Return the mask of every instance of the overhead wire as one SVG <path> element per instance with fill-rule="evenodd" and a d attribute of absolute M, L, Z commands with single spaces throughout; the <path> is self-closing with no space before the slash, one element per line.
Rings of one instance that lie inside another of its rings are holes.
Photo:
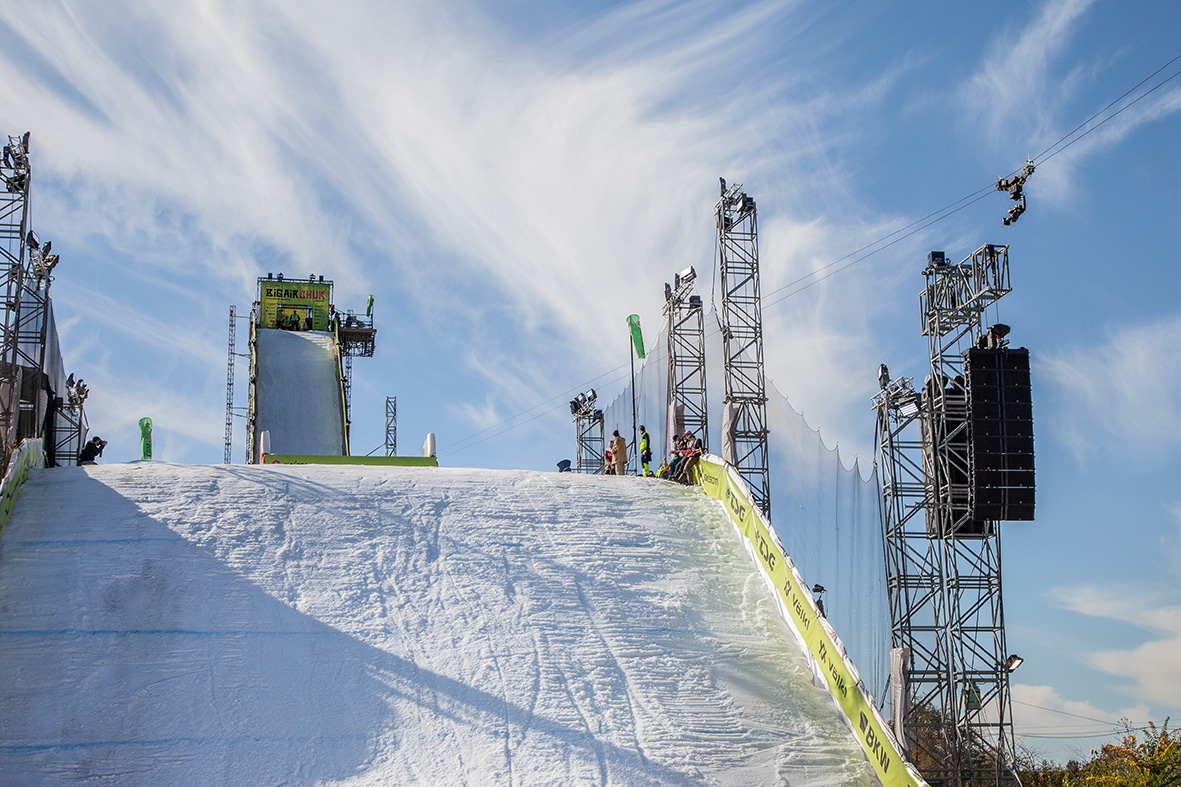
<path fill-rule="evenodd" d="M 873 241 L 819 268 L 764 294 L 764 298 L 789 290 L 781 296 L 765 302 L 764 307 L 774 305 L 786 300 L 940 222 L 980 201 L 990 194 L 997 191 L 995 183 L 991 183 Z M 1110 109 L 1181 58 L 1179 53 L 1128 90 L 1093 114 L 1031 160 L 1037 166 L 1059 154 L 1173 80 L 1181 74 L 1179 69 L 1111 114 L 1093 125 L 1089 125 Z M 567 391 L 447 446 L 448 450 L 456 453 L 484 442 L 550 413 L 559 407 L 556 403 L 529 419 L 513 424 L 519 417 L 571 395 Z M 576 394 L 595 382 L 624 368 L 625 364 L 600 375 L 572 392 Z M 475 440 L 478 436 L 502 426 L 506 427 L 486 438 Z M 808 283 L 795 289 L 789 289 L 804 282 Z M 715 260 L 718 251 L 715 235 Z M 1015 170 L 1009 173 L 1009 177 L 1015 174 Z"/>

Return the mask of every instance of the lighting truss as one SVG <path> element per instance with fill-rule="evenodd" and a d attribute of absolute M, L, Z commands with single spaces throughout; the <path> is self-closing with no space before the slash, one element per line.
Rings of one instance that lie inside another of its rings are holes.
<path fill-rule="evenodd" d="M 725 404 L 728 416 L 724 425 L 732 439 L 733 453 L 728 457 L 745 481 L 757 506 L 770 519 L 771 513 L 768 455 L 765 381 L 757 232 L 757 212 L 755 200 L 742 191 L 741 183 L 727 188 L 723 179 L 721 198 L 715 207 L 722 289 L 722 332 L 725 355 Z"/>
<path fill-rule="evenodd" d="M 0 161 L 0 179 L 6 187 L 0 191 L 0 265 L 5 295 L 0 354 L 0 470 L 2 472 L 13 447 L 23 438 L 40 435 L 44 417 L 42 382 L 45 357 L 45 340 L 48 326 L 50 271 L 39 253 L 35 258 L 28 246 L 30 240 L 28 206 L 31 177 L 28 149 L 29 137 L 27 133 L 22 136 L 9 136 Z"/>
<path fill-rule="evenodd" d="M 681 416 L 679 422 L 667 425 L 674 434 L 665 433 L 665 446 L 671 445 L 671 439 L 682 430 L 690 430 L 708 447 L 706 375 L 703 309 L 701 298 L 690 294 L 695 276 L 690 267 L 690 275 L 678 274 L 674 280 L 675 286 L 666 285 L 666 302 L 664 311 L 668 319 L 668 405 L 677 407 Z"/>
<path fill-rule="evenodd" d="M 397 410 L 396 397 L 386 397 L 386 424 L 385 447 L 385 455 L 388 457 L 397 455 Z"/>
<path fill-rule="evenodd" d="M 896 732 L 910 759 L 931 784 L 956 785 L 1011 784 L 1014 750 L 1002 598 L 1000 534 L 995 522 L 973 520 L 969 504 L 970 406 L 965 380 L 964 351 L 984 334 L 982 319 L 986 308 L 1010 291 L 1007 246 L 984 245 L 958 265 L 948 264 L 941 253 L 931 253 L 920 298 L 924 334 L 929 339 L 930 373 L 917 392 L 911 378 L 881 378 L 882 389 L 875 398 L 879 478 L 893 647 L 909 653 L 905 679 L 910 695 Z"/>
<path fill-rule="evenodd" d="M 229 311 L 227 381 L 226 412 L 224 442 L 224 454 L 223 463 L 231 464 L 232 440 L 233 436 L 234 394 L 235 339 L 236 335 L 236 306 L 231 305 Z"/>
<path fill-rule="evenodd" d="M 571 415 L 576 427 L 576 472 L 590 474 L 601 474 L 605 471 L 604 456 L 605 439 L 604 435 L 605 423 L 602 410 L 595 407 L 597 395 L 593 389 L 585 393 L 580 394 L 570 402 Z"/>

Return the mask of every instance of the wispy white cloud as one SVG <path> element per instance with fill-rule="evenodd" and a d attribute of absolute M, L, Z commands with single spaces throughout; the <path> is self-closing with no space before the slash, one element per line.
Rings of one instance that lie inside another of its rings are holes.
<path fill-rule="evenodd" d="M 1153 462 L 1181 447 L 1181 406 L 1175 394 L 1181 384 L 1181 360 L 1175 350 L 1181 340 L 1181 315 L 1150 324 L 1113 329 L 1105 338 L 1074 349 L 1040 354 L 1036 362 L 1037 372 L 1052 384 L 1055 404 L 1050 425 L 1072 448 L 1080 462 L 1099 450 L 1112 451 L 1125 458 L 1141 456 Z"/>
<path fill-rule="evenodd" d="M 1013 683 L 1011 693 L 1014 728 L 1018 743 L 1022 749 L 1061 762 L 1070 759 L 1085 761 L 1090 759 L 1090 754 L 1104 743 L 1119 739 L 1122 729 L 1121 724 L 1124 719 L 1134 726 L 1144 724 L 1152 718 L 1147 704 L 1138 704 L 1111 711 L 1098 708 L 1089 701 L 1068 699 L 1057 689 L 1050 686 Z"/>
<path fill-rule="evenodd" d="M 985 129 L 990 140 L 1004 138 L 1035 139 L 1045 136 L 1056 121 L 1054 110 L 1061 100 L 1062 76 L 1054 71 L 1055 61 L 1066 48 L 1080 21 L 1094 0 L 1048 0 L 1033 20 L 1019 28 L 1016 24 L 991 39 L 989 52 L 978 70 L 961 89 L 960 100 L 965 109 L 966 122 Z"/>
<path fill-rule="evenodd" d="M 1149 633 L 1153 637 L 1136 647 L 1124 649 L 1112 648 L 1086 654 L 1086 661 L 1097 669 L 1127 681 L 1134 696 L 1157 707 L 1181 708 L 1181 676 L 1177 675 L 1176 665 L 1181 659 L 1181 596 L 1175 584 L 1172 588 L 1147 588 L 1133 584 L 1116 586 L 1085 586 L 1056 589 L 1053 596 L 1059 606 L 1088 616 L 1127 623 Z"/>

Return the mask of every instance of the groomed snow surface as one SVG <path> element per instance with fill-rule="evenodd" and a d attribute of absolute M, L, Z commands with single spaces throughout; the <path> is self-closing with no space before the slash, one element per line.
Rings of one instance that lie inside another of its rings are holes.
<path fill-rule="evenodd" d="M 342 455 L 344 451 L 342 407 L 339 372 L 334 334 L 317 331 L 290 331 L 258 328 L 256 335 L 257 366 L 256 433 L 269 432 L 271 453 L 305 455 Z"/>
<path fill-rule="evenodd" d="M 507 785 L 874 784 L 872 772 L 825 692 L 813 685 L 803 657 L 722 509 L 695 490 L 651 479 L 435 468 L 133 464 L 32 471 L 0 547 L 0 784 L 104 783 L 126 785 L 406 784 Z"/>

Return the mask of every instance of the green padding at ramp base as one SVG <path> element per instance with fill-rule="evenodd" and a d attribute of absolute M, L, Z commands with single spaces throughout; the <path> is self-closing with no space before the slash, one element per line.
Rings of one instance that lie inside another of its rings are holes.
<path fill-rule="evenodd" d="M 308 464 L 341 465 L 400 466 L 429 467 L 438 467 L 437 457 L 399 457 L 369 456 L 332 456 L 268 454 L 263 454 L 263 464 Z"/>
<path fill-rule="evenodd" d="M 885 730 L 885 724 L 872 701 L 858 684 L 851 666 L 841 655 L 843 650 L 819 613 L 807 588 L 765 519 L 754 504 L 746 486 L 739 475 L 722 463 L 702 458 L 692 470 L 694 479 L 708 495 L 722 502 L 733 524 L 747 542 L 748 549 L 777 593 L 788 622 L 811 656 L 817 672 L 822 675 L 837 705 L 848 720 L 859 743 L 884 787 L 915 787 L 927 784 L 907 763 L 892 738 Z"/>

